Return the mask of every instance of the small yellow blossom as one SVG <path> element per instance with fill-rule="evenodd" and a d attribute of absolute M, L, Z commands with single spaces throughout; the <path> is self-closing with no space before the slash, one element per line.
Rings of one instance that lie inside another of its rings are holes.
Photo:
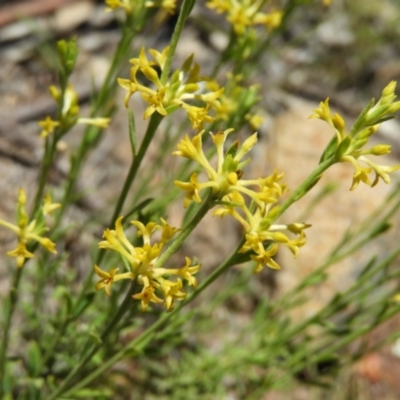
<path fill-rule="evenodd" d="M 141 307 L 144 312 L 151 303 L 162 303 L 167 310 L 172 310 L 175 302 L 183 299 L 187 294 L 181 290 L 183 286 L 182 279 L 186 280 L 189 286 L 196 286 L 197 282 L 193 275 L 197 273 L 200 267 L 199 263 L 191 267 L 191 260 L 186 257 L 186 264 L 181 268 L 156 268 L 155 265 L 164 246 L 174 235 L 179 230 L 167 224 L 165 220 L 161 219 L 161 225 L 151 222 L 146 225 L 139 221 L 130 221 L 137 229 L 137 236 L 142 238 L 143 246 L 135 246 L 126 238 L 122 225 L 122 216 L 116 220 L 115 230 L 105 229 L 103 236 L 104 240 L 99 243 L 100 248 L 116 251 L 126 260 L 129 265 L 130 271 L 117 275 L 118 267 L 106 272 L 102 270 L 97 266 L 94 267 L 96 273 L 101 279 L 96 285 L 96 290 L 104 288 L 107 294 L 110 295 L 110 287 L 113 282 L 124 279 L 135 279 L 138 284 L 143 286 L 141 292 L 134 294 L 133 298 L 141 301 Z M 151 244 L 151 236 L 157 231 L 161 231 L 161 240 L 157 243 Z M 175 276 L 175 280 L 171 280 L 171 276 Z"/>
<path fill-rule="evenodd" d="M 265 26 L 267 30 L 267 31 L 271 31 L 281 26 L 283 16 L 283 12 L 281 11 L 275 10 L 266 14 L 264 13 L 257 13 L 259 14 L 254 17 L 254 24 L 261 24 Z"/>
<path fill-rule="evenodd" d="M 260 11 L 264 1 L 260 0 L 209 0 L 206 4 L 207 7 L 214 10 L 218 13 L 226 13 L 228 22 L 232 25 L 234 32 L 238 35 L 243 35 L 247 28 L 257 25 L 264 25 L 268 31 L 280 26 L 283 15 L 282 11 L 274 10 L 268 13 Z"/>
<path fill-rule="evenodd" d="M 180 70 L 176 70 L 165 84 L 160 79 L 156 68 L 163 70 L 169 50 L 168 46 L 161 53 L 153 49 L 148 50 L 154 60 L 149 60 L 146 55 L 144 48 L 142 48 L 138 58 L 134 58 L 129 61 L 133 64 L 130 73 L 130 78 L 126 79 L 118 78 L 119 85 L 124 88 L 127 92 L 124 99 L 125 106 L 128 107 L 129 99 L 134 93 L 139 92 L 145 102 L 149 104 L 144 113 L 144 119 L 148 118 L 155 112 L 165 116 L 180 108 L 185 109 L 194 129 L 200 128 L 204 122 L 210 122 L 214 120 L 208 113 L 210 108 L 217 109 L 220 104 L 218 99 L 223 92 L 223 88 L 219 88 L 211 92 L 203 92 L 198 84 L 206 79 L 199 75 L 200 70 L 198 65 L 193 63 L 193 55 L 188 58 L 183 64 Z M 141 84 L 137 77 L 138 72 L 141 72 L 151 84 L 145 85 Z M 202 102 L 201 106 L 188 103 L 193 101 Z M 154 90 L 151 86 L 155 86 Z"/>
<path fill-rule="evenodd" d="M 96 264 L 94 267 L 95 272 L 98 276 L 102 278 L 95 286 L 96 291 L 104 288 L 107 295 L 112 296 L 110 291 L 112 283 L 119 280 L 124 279 L 133 279 L 134 275 L 130 272 L 125 273 L 121 274 L 117 274 L 120 268 L 115 268 L 107 272 L 101 270 Z"/>
<path fill-rule="evenodd" d="M 42 129 L 40 135 L 42 138 L 46 138 L 46 137 L 54 132 L 55 128 L 56 128 L 61 124 L 57 121 L 53 121 L 51 117 L 47 116 L 44 120 L 39 121 L 38 124 Z"/>
<path fill-rule="evenodd" d="M 79 118 L 77 121 L 78 124 L 86 124 L 98 127 L 99 128 L 107 128 L 111 120 L 110 118 Z"/>
<path fill-rule="evenodd" d="M 75 117 L 79 112 L 79 106 L 78 102 L 79 100 L 78 95 L 72 85 L 68 85 L 65 91 L 64 96 L 62 100 L 62 115 L 65 117 Z M 53 85 L 49 87 L 50 94 L 58 104 L 61 100 L 61 91 L 55 86 Z"/>
<path fill-rule="evenodd" d="M 42 236 L 44 232 L 48 230 L 44 223 L 36 220 L 29 221 L 29 218 L 25 210 L 26 200 L 26 195 L 23 189 L 20 189 L 18 194 L 17 215 L 17 224 L 15 225 L 0 219 L 0 225 L 1 225 L 13 231 L 17 235 L 18 241 L 17 247 L 6 254 L 12 257 L 16 257 L 18 267 L 22 267 L 25 263 L 25 259 L 34 257 L 34 254 L 27 250 L 27 245 L 32 241 L 37 242 L 51 253 L 56 253 L 55 244 L 49 239 Z M 50 197 L 47 197 L 44 202 L 44 207 L 40 210 L 43 216 L 49 213 L 60 206 L 59 204 L 53 204 Z M 44 217 L 40 219 L 44 222 Z"/>
<path fill-rule="evenodd" d="M 105 0 L 105 2 L 107 6 L 106 11 L 109 12 L 119 8 L 123 9 L 127 14 L 131 13 L 132 11 L 132 5 L 130 0 Z"/>
<path fill-rule="evenodd" d="M 42 210 L 44 215 L 52 215 L 52 212 L 61 207 L 61 204 L 52 202 L 52 198 L 50 194 L 47 194 L 44 199 Z"/>

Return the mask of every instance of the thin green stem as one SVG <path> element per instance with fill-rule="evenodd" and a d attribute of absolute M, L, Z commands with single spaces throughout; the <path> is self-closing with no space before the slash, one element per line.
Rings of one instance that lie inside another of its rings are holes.
<path fill-rule="evenodd" d="M 18 291 L 21 278 L 22 274 L 22 267 L 16 270 L 12 284 L 9 292 L 8 299 L 8 303 L 6 307 L 6 312 L 3 331 L 3 335 L 0 347 L 0 399 L 4 398 L 3 397 L 4 385 L 4 381 L 6 369 L 7 355 L 7 350 L 12 318 L 18 298 Z"/>
<path fill-rule="evenodd" d="M 51 394 L 48 400 L 56 399 L 67 390 L 68 386 L 71 382 L 84 368 L 87 364 L 102 346 L 104 346 L 104 343 L 111 332 L 132 305 L 131 304 L 132 300 L 131 297 L 135 287 L 135 282 L 133 282 L 130 289 L 127 293 L 117 312 L 104 330 L 100 337 L 101 341 L 99 344 L 93 344 L 86 352 L 82 358 L 74 368 L 70 372 L 63 382 L 54 393 Z"/>
<path fill-rule="evenodd" d="M 182 245 L 186 239 L 193 230 L 199 223 L 201 220 L 213 206 L 214 202 L 213 195 L 210 193 L 199 209 L 190 221 L 177 237 L 171 244 L 167 249 L 158 259 L 153 268 L 158 268 L 162 267 L 165 263 Z"/>
<path fill-rule="evenodd" d="M 116 88 L 115 82 L 114 82 L 119 69 L 129 49 L 130 44 L 136 32 L 132 27 L 132 23 L 131 19 L 128 19 L 123 29 L 123 34 L 113 57 L 112 62 L 105 79 L 96 97 L 93 108 L 91 113 L 91 117 L 95 117 L 99 112 L 111 99 L 110 93 L 115 92 Z M 81 166 L 88 152 L 92 147 L 91 133 L 95 128 L 88 126 L 85 131 L 77 153 L 72 162 L 64 195 L 61 204 L 63 205 L 57 214 L 55 223 L 55 227 L 58 226 L 70 203 L 73 195 L 73 192 L 77 178 L 81 169 Z"/>
<path fill-rule="evenodd" d="M 139 150 L 132 163 L 129 171 L 124 183 L 124 185 L 120 195 L 112 217 L 110 222 L 110 226 L 114 225 L 121 212 L 132 184 L 136 176 L 146 152 L 163 117 L 163 116 L 155 112 L 152 116 L 149 122 L 146 133 Z M 91 284 L 94 272 L 92 269 L 86 278 L 76 304 L 78 304 Z M 101 249 L 98 253 L 96 259 L 95 264 L 100 264 L 103 258 L 105 253 L 104 249 Z"/>
<path fill-rule="evenodd" d="M 154 137 L 156 131 L 163 117 L 163 116 L 157 113 L 154 113 L 151 118 L 148 125 L 147 130 L 144 137 L 138 152 L 133 160 L 122 190 L 120 195 L 111 220 L 110 226 L 114 225 L 116 220 L 120 214 L 127 197 L 128 193 L 135 178 L 150 144 Z"/>
<path fill-rule="evenodd" d="M 42 164 L 38 182 L 38 187 L 36 193 L 32 214 L 33 219 L 38 209 L 40 208 L 43 198 L 44 189 L 47 182 L 48 175 L 51 167 L 53 163 L 54 157 L 56 151 L 57 139 L 56 132 L 51 136 L 46 138 L 45 153 L 43 157 L 43 162 Z M 48 142 L 51 141 L 51 143 Z"/>
<path fill-rule="evenodd" d="M 165 84 L 167 81 L 171 66 L 173 57 L 182 31 L 186 20 L 194 4 L 194 0 L 183 0 L 178 19 L 170 42 L 168 54 L 164 65 L 160 79 L 162 84 Z"/>
<path fill-rule="evenodd" d="M 312 172 L 302 183 L 297 189 L 293 191 L 289 197 L 280 205 L 277 213 L 274 217 L 273 221 L 277 220 L 291 205 L 299 200 L 311 190 L 314 185 L 318 182 L 324 172 L 336 162 L 334 158 L 332 157 L 319 164 Z"/>

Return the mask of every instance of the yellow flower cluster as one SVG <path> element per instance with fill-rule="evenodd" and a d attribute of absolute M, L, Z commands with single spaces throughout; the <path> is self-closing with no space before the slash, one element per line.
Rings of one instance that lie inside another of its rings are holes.
<path fill-rule="evenodd" d="M 173 154 L 196 161 L 207 172 L 208 182 L 199 183 L 197 172 L 191 175 L 189 182 L 175 181 L 176 185 L 187 193 L 183 204 L 186 208 L 191 201 L 201 202 L 200 191 L 209 187 L 219 200 L 220 207 L 213 214 L 222 217 L 230 215 L 239 221 L 244 228 L 245 242 L 240 252 L 251 252 L 251 258 L 257 263 L 255 271 L 259 273 L 265 265 L 278 270 L 279 266 L 273 259 L 280 244 L 284 245 L 289 248 L 296 258 L 300 247 L 306 243 L 306 238 L 303 230 L 311 225 L 299 223 L 288 225 L 272 225 L 279 207 L 275 205 L 286 188 L 280 181 L 284 175 L 277 172 L 268 177 L 249 180 L 242 179 L 244 166 L 248 163 L 250 159 L 242 160 L 257 142 L 257 133 L 251 136 L 240 146 L 236 141 L 224 155 L 224 144 L 228 135 L 234 129 L 229 129 L 224 132 L 220 130 L 215 134 L 210 134 L 217 150 L 217 169 L 213 168 L 208 161 L 202 149 L 202 131 L 191 139 L 187 135 L 178 145 L 178 150 Z M 295 239 L 291 239 L 281 231 L 287 230 L 299 236 Z M 248 206 L 245 202 L 244 195 L 252 200 L 252 206 Z M 258 187 L 257 192 L 250 187 Z"/>
<path fill-rule="evenodd" d="M 71 85 L 67 87 L 63 97 L 60 90 L 56 87 L 52 85 L 49 88 L 50 93 L 54 100 L 61 106 L 61 110 L 59 120 L 53 120 L 49 115 L 43 120 L 39 121 L 38 124 L 42 129 L 40 136 L 44 138 L 51 134 L 53 134 L 56 128 L 60 127 L 65 131 L 72 127 L 75 123 L 82 124 L 86 124 L 96 126 L 100 128 L 107 128 L 110 121 L 110 118 L 78 118 L 79 110 L 80 110 L 78 102 L 79 98 L 77 93 Z"/>
<path fill-rule="evenodd" d="M 332 115 L 330 110 L 328 98 L 317 107 L 309 118 L 318 118 L 327 122 L 334 129 L 336 138 L 334 155 L 339 162 L 350 162 L 354 168 L 353 181 L 350 190 L 354 190 L 361 181 L 372 187 L 376 185 L 381 178 L 386 184 L 390 183 L 390 173 L 400 169 L 400 165 L 390 166 L 379 165 L 369 159 L 364 155 L 373 155 L 380 156 L 391 152 L 391 146 L 386 144 L 376 145 L 368 149 L 362 149 L 368 142 L 371 136 L 376 133 L 380 123 L 385 121 L 394 117 L 393 114 L 400 110 L 400 101 L 395 101 L 396 97 L 394 93 L 396 86 L 396 82 L 392 81 L 383 89 L 381 98 L 376 104 L 373 99 L 359 116 L 350 132 L 346 131 L 345 123 L 342 117 L 337 113 Z M 374 171 L 375 173 L 375 179 L 371 182 L 369 174 Z"/>
<path fill-rule="evenodd" d="M 175 302 L 185 298 L 186 294 L 183 290 L 182 278 L 187 281 L 188 285 L 196 287 L 197 282 L 194 276 L 200 268 L 199 264 L 191 266 L 191 260 L 186 257 L 186 265 L 176 269 L 157 268 L 155 265 L 164 246 L 177 231 L 163 220 L 161 225 L 151 222 L 145 225 L 138 221 L 130 221 L 138 229 L 138 236 L 143 238 L 143 245 L 139 247 L 133 246 L 126 237 L 122 225 L 123 217 L 119 217 L 116 222 L 115 230 L 106 229 L 103 235 L 104 241 L 99 242 L 99 248 L 117 251 L 129 265 L 129 271 L 118 275 L 119 268 L 114 268 L 108 272 L 101 270 L 96 264 L 94 268 L 96 273 L 101 279 L 96 285 L 96 291 L 103 288 L 110 297 L 110 289 L 113 282 L 124 279 L 135 279 L 138 284 L 142 286 L 141 292 L 133 295 L 133 298 L 141 301 L 141 307 L 144 312 L 151 303 L 163 304 L 167 310 L 172 310 Z M 161 231 L 161 240 L 153 245 L 150 240 L 153 233 L 157 230 Z M 175 276 L 174 281 L 169 278 Z"/>
<path fill-rule="evenodd" d="M 111 11 L 120 8 L 124 10 L 126 14 L 130 14 L 132 11 L 135 4 L 135 0 L 104 0 L 107 6 L 106 11 Z M 144 6 L 148 8 L 155 7 L 166 10 L 168 13 L 173 14 L 176 8 L 176 0 L 148 0 L 144 2 Z"/>
<path fill-rule="evenodd" d="M 237 35 L 241 35 L 245 32 L 246 28 L 258 25 L 264 25 L 268 31 L 272 30 L 280 26 L 283 15 L 282 11 L 275 10 L 268 13 L 260 11 L 265 1 L 261 0 L 209 0 L 206 4 L 207 7 L 214 10 L 218 13 L 226 13 L 228 22 L 232 25 L 234 31 Z"/>
<path fill-rule="evenodd" d="M 217 88 L 213 91 L 205 93 L 201 92 L 199 83 L 207 79 L 199 75 L 200 70 L 198 64 L 193 64 L 193 54 L 185 61 L 180 69 L 176 70 L 165 84 L 160 79 L 157 70 L 163 70 L 168 55 L 169 47 L 166 47 L 161 53 L 151 48 L 149 51 L 153 58 L 152 62 L 148 60 L 143 47 L 138 58 L 134 58 L 129 61 L 133 64 L 130 73 L 130 79 L 125 79 L 119 78 L 118 83 L 128 92 L 125 97 L 124 102 L 127 108 L 130 97 L 136 92 L 140 92 L 141 96 L 149 105 L 144 114 L 145 120 L 155 112 L 165 116 L 182 107 L 186 112 L 191 122 L 194 129 L 201 128 L 204 122 L 212 122 L 213 118 L 208 113 L 210 108 L 218 109 L 220 105 L 218 99 L 223 92 L 223 88 Z M 154 90 L 148 85 L 142 85 L 137 76 L 139 72 L 145 76 L 155 86 Z M 203 104 L 199 106 L 187 103 L 188 101 L 196 101 Z"/>
<path fill-rule="evenodd" d="M 132 9 L 132 1 L 130 0 L 105 0 L 106 7 L 107 5 L 106 11 L 111 11 L 120 8 L 124 10 L 127 14 L 131 13 Z"/>
<path fill-rule="evenodd" d="M 37 242 L 51 253 L 56 253 L 55 244 L 49 239 L 41 235 L 49 229 L 45 225 L 44 217 L 60 207 L 60 204 L 52 203 L 51 196 L 47 194 L 37 218 L 31 221 L 25 210 L 26 200 L 26 195 L 23 189 L 20 189 L 18 194 L 17 215 L 17 224 L 15 225 L 0 219 L 0 224 L 11 230 L 17 235 L 18 241 L 17 247 L 6 254 L 12 257 L 16 257 L 17 265 L 18 267 L 22 267 L 25 263 L 25 259 L 34 257 L 34 254 L 27 250 L 27 246 L 30 241 Z"/>

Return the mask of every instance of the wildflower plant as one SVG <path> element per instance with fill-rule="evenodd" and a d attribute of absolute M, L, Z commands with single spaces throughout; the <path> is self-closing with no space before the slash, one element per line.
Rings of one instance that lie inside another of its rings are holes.
<path fill-rule="evenodd" d="M 206 393 L 223 399 L 231 389 L 222 382 L 227 373 L 242 382 L 233 388 L 239 398 L 261 398 L 265 392 L 305 375 L 321 386 L 326 383 L 318 373 L 319 364 L 329 360 L 333 377 L 343 365 L 349 365 L 366 351 L 353 352 L 344 363 L 340 358 L 341 351 L 399 312 L 399 268 L 393 268 L 400 253 L 400 246 L 387 255 L 372 258 L 364 267 L 357 280 L 304 321 L 293 321 L 288 313 L 303 301 L 307 289 L 327 281 L 328 268 L 388 231 L 400 204 L 399 191 L 397 187 L 384 204 L 358 227 L 353 227 L 327 258 L 292 289 L 276 298 L 257 292 L 258 303 L 247 324 L 234 339 L 222 344 L 219 354 L 210 354 L 199 335 L 213 311 L 229 298 L 248 293 L 250 281 L 261 279 L 253 273 L 288 268 L 278 256 L 286 249 L 296 258 L 301 256 L 301 248 L 307 245 L 306 233 L 315 228 L 307 218 L 289 220 L 286 211 L 310 192 L 333 165 L 346 162 L 354 168 L 350 191 L 362 182 L 372 188 L 381 180 L 388 185 L 400 165 L 382 166 L 369 158 L 390 153 L 390 144 L 370 144 L 380 125 L 395 116 L 400 107 L 395 94 L 396 82 L 389 82 L 376 104 L 372 99 L 349 130 L 342 115 L 331 113 L 328 99 L 320 103 L 310 118 L 320 118 L 332 127 L 332 137 L 315 168 L 297 188 L 286 187 L 284 174 L 276 169 L 253 177 L 250 166 L 257 163 L 254 150 L 262 135 L 256 131 L 262 127 L 262 85 L 255 85 L 250 78 L 257 67 L 257 54 L 270 43 L 272 35 L 284 30 L 293 8 L 306 6 L 296 2 L 280 9 L 265 1 L 207 0 L 208 9 L 227 18 L 231 36 L 209 76 L 202 76 L 193 53 L 177 68 L 173 59 L 186 22 L 195 6 L 195 0 L 171 1 L 105 0 L 106 12 L 122 13 L 121 38 L 102 86 L 94 93 L 89 116 L 81 115 L 79 95 L 70 82 L 78 55 L 76 39 L 58 42 L 59 83 L 48 88 L 58 110 L 39 121 L 38 133 L 43 139 L 44 151 L 35 194 L 29 193 L 31 208 L 23 187 L 18 191 L 16 224 L 9 218 L 0 219 L 0 227 L 13 232 L 17 240 L 4 255 L 11 267 L 10 291 L 3 298 L 2 338 L 0 349 L 0 398 L 8 399 L 115 398 L 121 378 L 115 364 L 125 359 L 144 375 L 131 377 L 121 391 L 137 398 L 166 395 L 172 398 L 200 398 Z M 85 258 L 84 277 L 75 265 L 74 248 L 68 244 L 69 236 L 90 228 L 88 221 L 72 221 L 68 213 L 75 200 L 85 194 L 77 192 L 77 181 L 88 155 L 96 150 L 114 115 L 117 87 L 125 91 L 120 105 L 127 113 L 127 129 L 133 157 L 122 187 L 104 213 L 92 217 L 94 250 Z M 219 265 L 204 265 L 201 252 L 186 245 L 192 232 L 202 227 L 207 214 L 222 225 L 229 218 L 240 228 L 240 237 L 230 253 Z M 71 148 L 70 167 L 62 187 L 54 188 L 48 179 L 61 141 L 78 124 L 86 125 L 77 148 Z M 151 48 L 135 37 L 161 13 L 178 16 L 168 47 Z M 27 339 L 15 353 L 15 337 L 24 342 L 13 323 L 18 313 L 25 313 L 29 322 L 23 327 Z M 180 204 L 183 216 L 178 227 L 171 226 L 171 204 Z M 130 107 L 131 96 L 139 94 L 145 107 L 143 116 Z M 159 146 L 150 164 L 144 164 L 151 144 Z M 213 284 L 225 275 L 234 277 L 217 291 Z M 373 300 L 367 296 L 378 286 L 383 288 Z M 137 128 L 137 118 L 145 120 L 144 132 Z M 153 175 L 161 171 L 163 177 L 154 184 Z M 31 302 L 19 308 L 27 292 Z M 175 118 L 174 112 L 183 109 L 183 119 Z M 191 344 L 186 333 L 191 331 L 195 339 Z M 129 78 L 122 70 L 130 65 Z M 55 193 L 56 204 L 48 193 Z M 393 341 L 399 334 L 389 336 Z"/>

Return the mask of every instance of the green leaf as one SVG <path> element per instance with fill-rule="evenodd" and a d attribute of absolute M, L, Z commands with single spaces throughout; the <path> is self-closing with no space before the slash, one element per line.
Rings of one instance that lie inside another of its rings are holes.
<path fill-rule="evenodd" d="M 100 345 L 103 343 L 103 342 L 99 334 L 93 330 L 89 332 L 90 339 L 91 338 L 95 344 Z"/>
<path fill-rule="evenodd" d="M 103 389 L 82 389 L 76 392 L 74 392 L 73 397 L 76 398 L 87 399 L 91 398 L 102 397 L 104 400 L 104 397 L 111 397 L 113 394 L 111 390 L 105 388 Z"/>
<path fill-rule="evenodd" d="M 91 303 L 94 296 L 95 296 L 95 292 L 94 291 L 90 291 L 92 292 L 87 293 L 77 305 L 74 313 L 72 317 L 74 319 L 78 318 Z"/>
<path fill-rule="evenodd" d="M 134 115 L 131 109 L 128 110 L 129 130 L 129 135 L 131 146 L 133 156 L 136 156 L 137 152 L 137 133 L 135 125 Z"/>
<path fill-rule="evenodd" d="M 126 213 L 123 220 L 125 221 L 135 213 L 139 213 L 148 205 L 155 200 L 153 198 L 149 198 L 144 200 L 131 209 L 130 211 Z"/>
<path fill-rule="evenodd" d="M 389 116 L 387 116 L 377 120 L 378 121 L 374 121 L 374 125 L 380 124 L 386 121 L 393 120 L 391 119 L 397 118 L 393 115 Z"/>
<path fill-rule="evenodd" d="M 29 374 L 35 376 L 39 375 L 42 365 L 42 356 L 40 348 L 36 341 L 32 341 L 28 343 L 27 358 L 27 365 Z"/>
<path fill-rule="evenodd" d="M 236 156 L 238 149 L 239 145 L 239 141 L 237 140 L 232 143 L 232 144 L 228 149 L 225 154 L 225 157 L 230 156 L 233 158 Z"/>
<path fill-rule="evenodd" d="M 188 224 L 200 207 L 198 203 L 192 202 L 191 202 L 187 208 L 182 222 L 182 226 L 186 226 Z"/>
<path fill-rule="evenodd" d="M 335 154 L 335 158 L 339 161 L 349 148 L 352 142 L 352 139 L 348 136 L 347 135 L 339 145 L 336 150 Z"/>
<path fill-rule="evenodd" d="M 324 151 L 319 162 L 319 164 L 330 158 L 334 155 L 338 145 L 338 141 L 336 136 L 333 136 L 328 145 Z"/>
<path fill-rule="evenodd" d="M 349 134 L 350 138 L 356 135 L 362 127 L 366 126 L 369 124 L 365 124 L 365 116 L 368 112 L 374 105 L 376 100 L 372 99 L 371 100 L 366 107 L 362 110 L 354 124 Z"/>

